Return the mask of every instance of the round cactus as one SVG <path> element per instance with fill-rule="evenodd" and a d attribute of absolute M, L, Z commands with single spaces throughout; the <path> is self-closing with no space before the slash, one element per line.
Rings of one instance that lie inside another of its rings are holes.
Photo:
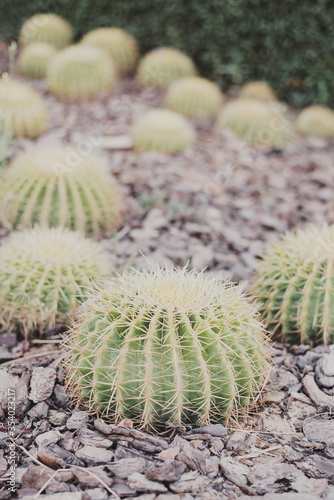
<path fill-rule="evenodd" d="M 154 50 L 145 55 L 140 62 L 137 75 L 140 82 L 146 86 L 151 86 L 159 88 L 166 88 L 174 81 L 184 77 L 196 75 L 196 69 L 191 59 L 183 53 L 175 49 L 162 47 Z"/>
<path fill-rule="evenodd" d="M 264 375 L 268 367 L 264 328 L 257 318 L 253 307 L 243 294 L 240 288 L 195 271 L 159 269 L 153 272 L 129 270 L 121 277 L 108 281 L 103 288 L 93 291 L 79 314 L 68 339 L 67 374 L 72 395 L 83 402 L 91 410 L 96 410 L 115 422 L 129 417 L 143 427 L 155 427 L 168 420 L 178 424 L 194 423 L 203 424 L 221 420 L 249 405 L 261 387 Z"/>
<path fill-rule="evenodd" d="M 42 42 L 37 42 L 30 44 L 23 48 L 20 54 L 18 63 L 20 72 L 24 75 L 31 78 L 41 78 L 45 77 L 47 66 L 52 58 L 56 53 L 56 49 L 49 44 Z"/>
<path fill-rule="evenodd" d="M 277 100 L 276 95 L 268 83 L 260 81 L 255 82 L 250 82 L 242 86 L 240 90 L 240 98 L 245 99 L 252 99 L 265 102 L 272 102 Z"/>
<path fill-rule="evenodd" d="M 257 274 L 256 285 L 256 292 L 262 303 L 262 313 L 271 330 L 275 331 L 277 338 L 290 343 L 298 344 L 308 340 L 312 345 L 323 344 L 332 344 L 334 340 L 334 267 L 333 263 L 334 245 L 334 226 L 325 225 L 321 227 L 311 226 L 304 230 L 299 229 L 295 232 L 288 233 L 281 241 L 270 249 L 264 257 Z"/>
<path fill-rule="evenodd" d="M 263 144 L 272 148 L 279 148 L 283 147 L 288 143 L 290 130 L 288 122 L 282 114 L 276 108 L 254 100 L 245 100 L 241 99 L 229 103 L 223 108 L 217 119 L 217 126 L 220 128 L 230 128 L 237 135 L 252 144 L 258 143 Z"/>
<path fill-rule="evenodd" d="M 323 107 L 319 106 L 310 106 L 302 111 L 298 117 L 296 123 L 298 131 L 304 135 L 325 136 L 334 136 L 334 111 L 328 108 Z"/>
<path fill-rule="evenodd" d="M 0 323 L 3 328 L 13 328 L 33 330 L 43 330 L 53 327 L 57 323 L 66 323 L 69 315 L 73 313 L 79 305 L 78 297 L 84 295 L 87 287 L 91 287 L 91 280 L 97 281 L 108 274 L 107 258 L 99 243 L 84 238 L 81 234 L 58 228 L 46 229 L 35 228 L 21 232 L 14 233 L 0 246 L 0 258 L 2 264 L 0 268 Z"/>
<path fill-rule="evenodd" d="M 193 144 L 194 140 L 194 132 L 190 124 L 180 115 L 172 111 L 164 109 L 152 109 L 145 114 L 135 125 L 133 129 L 133 139 L 135 151 L 143 152 L 152 150 L 167 153 L 176 153 L 182 151 Z"/>
<path fill-rule="evenodd" d="M 73 38 L 73 31 L 71 25 L 66 20 L 59 16 L 54 14 L 37 14 L 26 20 L 23 25 L 20 33 L 19 42 L 22 45 L 27 45 L 36 42 L 44 42 L 53 46 L 57 49 L 62 49 L 71 43 Z"/>
<path fill-rule="evenodd" d="M 222 94 L 218 86 L 214 83 L 200 77 L 193 76 L 180 79 L 172 83 L 167 90 L 166 99 L 166 103 L 167 107 L 182 114 L 190 119 L 199 120 L 211 118 L 215 115 L 222 101 Z"/>
<path fill-rule="evenodd" d="M 47 71 L 47 78 L 50 89 L 55 95 L 65 100 L 74 101 L 93 98 L 103 91 L 111 89 L 115 81 L 116 73 L 114 64 L 105 51 L 103 51 L 95 47 L 83 45 L 75 45 L 65 49 L 54 56 L 50 62 Z"/>
<path fill-rule="evenodd" d="M 20 229 L 32 227 L 37 224 L 43 227 L 66 227 L 96 236 L 100 235 L 115 228 L 117 224 L 120 208 L 120 200 L 116 184 L 106 166 L 94 157 L 75 150 L 75 147 L 57 145 L 52 147 L 46 146 L 38 146 L 18 155 L 4 172 L 3 179 L 0 189 L 0 217 L 3 225 Z"/>
<path fill-rule="evenodd" d="M 124 30 L 116 28 L 99 28 L 88 33 L 84 36 L 81 43 L 96 46 L 96 47 L 107 51 L 111 57 L 119 74 L 124 75 L 131 73 L 134 69 L 138 59 L 139 52 L 136 40 Z"/>
<path fill-rule="evenodd" d="M 25 84 L 12 79 L 0 80 L 0 125 L 6 131 L 11 133 L 16 137 L 21 137 L 36 138 L 45 132 L 48 126 L 48 116 L 46 108 L 42 99 L 37 92 Z"/>

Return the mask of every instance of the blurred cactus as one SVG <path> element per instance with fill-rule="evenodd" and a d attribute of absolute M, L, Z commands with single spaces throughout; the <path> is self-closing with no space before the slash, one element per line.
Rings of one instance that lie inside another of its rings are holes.
<path fill-rule="evenodd" d="M 86 288 L 92 286 L 91 280 L 98 280 L 107 275 L 108 268 L 106 255 L 102 251 L 100 244 L 84 238 L 81 234 L 59 229 L 44 229 L 37 228 L 21 232 L 13 233 L 8 240 L 1 244 L 0 253 L 1 264 L 0 271 L 0 323 L 2 328 L 13 328 L 33 330 L 43 330 L 53 327 L 57 323 L 64 323 L 68 321 L 68 315 L 73 313 L 79 305 L 78 298 L 85 294 Z"/>
<path fill-rule="evenodd" d="M 120 199 L 115 181 L 104 164 L 92 156 L 82 156 L 72 148 L 59 145 L 54 146 L 38 146 L 20 154 L 14 159 L 4 173 L 0 191 L 1 220 L 3 225 L 20 229 L 32 227 L 37 224 L 43 227 L 66 227 L 96 236 L 114 229 L 117 224 L 120 211 Z"/>
<path fill-rule="evenodd" d="M 74 101 L 85 99 L 92 99 L 103 91 L 110 90 L 115 82 L 116 72 L 113 62 L 108 56 L 106 52 L 94 47 L 86 45 L 75 45 L 65 49 L 54 56 L 49 65 L 47 71 L 47 78 L 50 89 L 56 96 L 65 100 Z"/>
<path fill-rule="evenodd" d="M 84 44 L 88 44 L 107 51 L 111 57 L 115 65 L 117 72 L 121 75 L 127 75 L 133 71 L 137 62 L 139 53 L 136 40 L 124 30 L 116 28 L 99 28 L 88 33 L 83 37 L 82 42 Z"/>
<path fill-rule="evenodd" d="M 167 107 L 191 119 L 200 120 L 211 118 L 215 115 L 222 101 L 222 94 L 217 84 L 203 78 L 194 76 L 180 79 L 172 83 L 168 88 L 166 96 L 166 103 Z"/>
<path fill-rule="evenodd" d="M 37 42 L 28 45 L 22 49 L 20 54 L 18 63 L 20 72 L 24 75 L 31 78 L 45 78 L 47 66 L 51 59 L 56 53 L 56 49 L 49 44 L 42 42 Z"/>
<path fill-rule="evenodd" d="M 269 85 L 268 83 L 260 81 L 250 82 L 243 85 L 240 91 L 240 98 L 245 99 L 252 99 L 265 102 L 272 102 L 277 100 L 276 94 Z"/>
<path fill-rule="evenodd" d="M 67 356 L 66 369 L 70 390 L 73 397 L 86 405 L 89 409 L 101 412 L 104 416 L 115 422 L 130 418 L 143 427 L 154 428 L 169 420 L 177 424 L 218 422 L 250 405 L 261 388 L 268 367 L 265 334 L 262 324 L 258 321 L 255 309 L 245 297 L 240 288 L 203 274 L 184 270 L 163 269 L 153 272 L 132 270 L 125 272 L 123 276 L 109 281 L 99 290 L 93 291 L 78 316 L 67 343 L 69 348 Z"/>
<path fill-rule="evenodd" d="M 150 52 L 143 57 L 139 64 L 137 75 L 139 80 L 143 85 L 161 88 L 166 88 L 173 82 L 183 77 L 192 76 L 196 74 L 196 69 L 192 60 L 185 54 L 175 49 L 162 47 L 163 48 L 158 48 Z"/>
<path fill-rule="evenodd" d="M 319 106 L 311 106 L 304 109 L 300 114 L 297 119 L 296 123 L 298 131 L 304 135 L 325 136 L 334 136 L 334 111 L 328 108 L 323 107 Z"/>
<path fill-rule="evenodd" d="M 20 45 L 24 46 L 36 42 L 42 42 L 50 44 L 57 49 L 61 49 L 69 45 L 72 41 L 73 37 L 73 33 L 71 25 L 66 20 L 55 14 L 37 14 L 26 20 L 21 29 L 19 40 Z"/>
<path fill-rule="evenodd" d="M 132 132 L 135 151 L 143 152 L 152 150 L 167 153 L 176 153 L 182 151 L 193 144 L 194 140 L 194 132 L 190 124 L 180 115 L 172 111 L 164 109 L 152 109 L 147 112 L 135 125 Z"/>

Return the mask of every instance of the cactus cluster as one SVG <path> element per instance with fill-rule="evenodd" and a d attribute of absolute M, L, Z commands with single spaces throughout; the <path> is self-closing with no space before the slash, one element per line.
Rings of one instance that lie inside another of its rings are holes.
<path fill-rule="evenodd" d="M 328 108 L 320 106 L 311 106 L 304 109 L 300 114 L 297 119 L 296 123 L 298 131 L 302 134 L 305 135 L 324 136 L 322 137 L 330 136 L 334 136 L 334 111 Z"/>
<path fill-rule="evenodd" d="M 218 86 L 214 83 L 206 79 L 195 76 L 180 79 L 172 83 L 168 88 L 166 95 L 166 103 L 167 107 L 191 119 L 198 120 L 202 120 L 214 117 L 222 101 L 222 94 Z"/>
<path fill-rule="evenodd" d="M 276 107 L 253 100 L 239 99 L 238 100 L 228 103 L 222 110 L 218 116 L 217 125 L 220 128 L 230 128 L 237 135 L 252 144 L 263 144 L 271 148 L 281 148 L 287 145 L 289 138 L 290 127 L 288 122 L 283 115 Z"/>
<path fill-rule="evenodd" d="M 180 115 L 172 111 L 164 109 L 152 109 L 147 112 L 135 125 L 132 132 L 134 147 L 137 152 L 143 152 L 152 150 L 167 153 L 176 153 L 182 151 L 193 144 L 194 140 L 194 132 L 190 124 Z"/>
<path fill-rule="evenodd" d="M 56 53 L 56 49 L 51 45 L 44 42 L 36 42 L 30 44 L 23 48 L 20 54 L 18 64 L 20 72 L 24 75 L 31 78 L 36 78 L 36 79 L 45 77 L 46 73 L 47 67 L 51 59 Z"/>
<path fill-rule="evenodd" d="M 255 291 L 262 304 L 262 312 L 270 330 L 274 331 L 278 339 L 294 344 L 309 341 L 312 345 L 323 344 L 333 344 L 334 338 L 334 226 L 325 225 L 321 227 L 312 226 L 289 233 L 266 253 L 258 270 Z"/>
<path fill-rule="evenodd" d="M 44 14 L 37 14 L 26 20 L 21 29 L 19 40 L 20 45 L 24 46 L 36 42 L 44 42 L 53 46 L 57 49 L 61 49 L 67 46 L 72 42 L 73 36 L 73 31 L 71 25 L 66 20 L 59 16 L 54 14 Z"/>
<path fill-rule="evenodd" d="M 162 47 L 154 50 L 145 55 L 140 62 L 137 74 L 139 80 L 143 85 L 161 88 L 166 88 L 173 82 L 183 77 L 192 76 L 196 75 L 196 69 L 194 63 L 186 54 L 174 49 L 166 47 Z"/>
<path fill-rule="evenodd" d="M 47 78 L 50 90 L 58 97 L 70 101 L 76 101 L 84 99 L 91 99 L 95 97 L 103 91 L 110 90 L 115 82 L 116 72 L 114 64 L 106 52 L 92 46 L 80 45 L 73 45 L 56 54 L 52 59 L 47 70 Z"/>
<path fill-rule="evenodd" d="M 137 62 L 139 53 L 137 42 L 132 36 L 122 29 L 116 28 L 100 28 L 87 33 L 82 39 L 81 43 L 91 45 L 101 49 L 106 50 L 111 57 L 115 65 L 117 72 L 121 75 L 127 75 L 133 71 Z"/>
<path fill-rule="evenodd" d="M 83 155 L 73 147 L 58 144 L 52 147 L 44 146 L 38 146 L 20 154 L 14 159 L 4 173 L 2 183 L 0 187 L 0 218 L 3 225 L 7 227 L 19 229 L 29 228 L 37 224 L 43 227 L 66 227 L 96 236 L 100 235 L 115 228 L 118 222 L 120 207 L 120 199 L 116 184 L 104 163 L 90 155 Z"/>
<path fill-rule="evenodd" d="M 66 367 L 68 382 L 73 396 L 82 402 L 91 410 L 96 410 L 117 423 L 127 416 L 143 427 L 154 428 L 169 420 L 177 424 L 219 422 L 248 406 L 260 389 L 268 367 L 264 327 L 258 320 L 254 308 L 243 294 L 240 288 L 195 271 L 161 269 L 156 271 L 128 271 L 122 276 L 106 282 L 102 288 L 92 292 L 78 316 L 67 341 L 69 349 Z"/>
<path fill-rule="evenodd" d="M 272 89 L 267 82 L 258 81 L 256 82 L 251 82 L 244 84 L 240 90 L 240 98 L 245 99 L 252 99 L 264 102 L 272 102 L 276 101 L 276 94 Z"/>
<path fill-rule="evenodd" d="M 106 255 L 103 251 L 99 243 L 86 239 L 80 234 L 59 228 L 45 229 L 36 228 L 15 233 L 0 246 L 0 323 L 2 328 L 17 328 L 22 331 L 25 327 L 28 331 L 43 330 L 53 327 L 57 323 L 67 323 L 69 314 L 73 314 L 80 304 L 78 298 L 85 295 L 87 287 L 91 287 L 91 280 L 97 281 L 109 274 Z"/>
<path fill-rule="evenodd" d="M 33 139 L 44 133 L 48 126 L 49 119 L 45 105 L 42 99 L 37 92 L 25 84 L 21 82 L 9 78 L 7 79 L 0 79 L 0 126 L 4 131 L 9 132 L 16 137 L 25 137 Z"/>

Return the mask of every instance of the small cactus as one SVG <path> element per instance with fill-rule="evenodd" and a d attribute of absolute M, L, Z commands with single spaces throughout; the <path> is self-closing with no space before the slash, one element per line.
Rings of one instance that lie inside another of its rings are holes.
<path fill-rule="evenodd" d="M 116 28 L 100 28 L 87 33 L 82 39 L 81 43 L 91 45 L 107 51 L 111 57 L 115 65 L 117 72 L 121 75 L 127 75 L 133 71 L 137 62 L 139 53 L 136 40 L 124 30 Z"/>
<path fill-rule="evenodd" d="M 67 46 L 72 42 L 73 36 L 73 31 L 71 25 L 66 20 L 59 16 L 54 14 L 37 14 L 26 20 L 21 29 L 19 40 L 20 45 L 23 46 L 36 42 L 42 42 L 50 44 L 57 49 L 61 49 Z"/>
<path fill-rule="evenodd" d="M 81 155 L 73 147 L 57 145 L 52 147 L 48 146 L 38 146 L 20 154 L 15 158 L 3 174 L 3 179 L 0 188 L 0 218 L 3 225 L 7 227 L 20 229 L 29 228 L 37 224 L 43 227 L 67 227 L 74 230 L 78 230 L 96 237 L 115 228 L 118 222 L 120 207 L 120 200 L 116 184 L 104 163 L 89 155 Z"/>
<path fill-rule="evenodd" d="M 84 238 L 81 234 L 57 228 L 47 229 L 34 228 L 26 231 L 14 233 L 0 246 L 0 323 L 2 328 L 17 328 L 22 331 L 25 327 L 28 331 L 43 330 L 54 327 L 56 323 L 67 323 L 69 314 L 73 314 L 79 305 L 78 298 L 85 294 L 85 289 L 91 286 L 91 280 L 98 280 L 108 275 L 107 255 L 102 251 L 99 243 Z"/>
<path fill-rule="evenodd" d="M 152 109 L 147 112 L 135 125 L 133 129 L 133 139 L 134 147 L 137 152 L 143 152 L 152 150 L 167 153 L 176 153 L 182 151 L 193 144 L 194 140 L 194 132 L 190 124 L 180 115 L 172 111 L 164 109 Z"/>
<path fill-rule="evenodd" d="M 154 50 L 145 55 L 140 62 L 137 75 L 140 82 L 141 83 L 146 86 L 151 86 L 159 88 L 166 88 L 173 82 L 183 77 L 192 76 L 196 75 L 196 69 L 192 60 L 185 54 L 175 49 L 162 47 Z"/>
<path fill-rule="evenodd" d="M 103 51 L 95 47 L 83 45 L 73 45 L 56 54 L 51 60 L 47 70 L 47 78 L 50 90 L 58 97 L 70 101 L 76 101 L 84 99 L 92 99 L 103 91 L 110 90 L 115 82 L 116 72 L 114 64 L 105 51 Z"/>
<path fill-rule="evenodd" d="M 252 99 L 264 102 L 273 102 L 277 100 L 276 94 L 269 85 L 268 83 L 261 81 L 257 81 L 255 82 L 251 82 L 244 84 L 240 90 L 240 98 L 245 99 Z"/>
<path fill-rule="evenodd" d="M 180 113 L 188 118 L 196 120 L 202 120 L 214 117 L 222 101 L 222 94 L 218 86 L 214 83 L 201 77 L 193 76 L 180 79 L 172 83 L 168 88 L 166 96 L 166 103 L 167 107 L 176 112 Z"/>
<path fill-rule="evenodd" d="M 311 106 L 304 109 L 300 114 L 297 119 L 296 123 L 298 131 L 302 134 L 305 135 L 324 136 L 322 137 L 330 136 L 334 136 L 334 111 L 328 108 L 323 107 L 319 106 Z"/>
<path fill-rule="evenodd" d="M 115 423 L 129 417 L 143 427 L 154 428 L 169 420 L 177 424 L 218 422 L 248 406 L 261 388 L 268 367 L 265 334 L 262 324 L 258 321 L 254 306 L 245 298 L 240 288 L 195 271 L 158 269 L 154 271 L 126 271 L 123 276 L 109 281 L 99 290 L 93 291 L 80 312 L 67 341 L 68 349 L 66 369 L 70 391 L 73 397 L 86 405 L 89 410 L 96 410 Z"/>
<path fill-rule="evenodd" d="M 52 58 L 56 53 L 56 49 L 49 44 L 42 42 L 37 42 L 28 45 L 22 49 L 20 54 L 18 63 L 20 72 L 24 75 L 31 78 L 37 79 L 45 77 L 46 73 L 47 66 Z"/>
<path fill-rule="evenodd" d="M 220 128 L 230 128 L 237 135 L 252 144 L 260 143 L 272 148 L 281 148 L 287 145 L 289 139 L 290 127 L 285 117 L 279 112 L 278 108 L 253 100 L 239 99 L 224 106 L 217 119 L 217 126 Z"/>
<path fill-rule="evenodd" d="M 323 344 L 332 344 L 334 339 L 334 226 L 325 225 L 321 227 L 311 226 L 304 230 L 299 229 L 286 235 L 264 255 L 263 260 L 258 269 L 255 287 L 256 294 L 262 303 L 262 313 L 270 331 L 274 331 L 277 339 L 294 344 L 298 344 L 308 340 L 312 345 Z"/>
<path fill-rule="evenodd" d="M 0 126 L 3 130 L 12 134 L 16 137 L 25 137 L 33 139 L 43 134 L 47 129 L 49 120 L 46 108 L 42 99 L 38 93 L 27 85 L 23 83 L 14 80 L 10 78 L 4 79 L 0 79 Z"/>

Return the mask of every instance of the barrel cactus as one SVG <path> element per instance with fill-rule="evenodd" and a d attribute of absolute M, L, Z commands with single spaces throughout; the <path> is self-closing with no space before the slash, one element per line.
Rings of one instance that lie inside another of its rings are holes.
<path fill-rule="evenodd" d="M 42 99 L 38 93 L 27 85 L 21 82 L 11 79 L 0 79 L 0 127 L 7 132 L 9 132 L 16 137 L 36 138 L 45 132 L 48 126 L 49 119 L 45 105 Z"/>
<path fill-rule="evenodd" d="M 288 233 L 282 240 L 268 251 L 259 267 L 256 282 L 256 293 L 262 303 L 262 312 L 270 330 L 275 331 L 277 338 L 290 343 L 298 344 L 307 341 L 314 345 L 321 344 L 332 344 L 334 340 L 334 226 L 325 225 L 321 227 L 314 226 Z"/>
<path fill-rule="evenodd" d="M 59 16 L 54 14 L 47 14 L 43 13 L 41 14 L 37 14 L 26 20 L 21 29 L 19 40 L 20 45 L 27 45 L 36 42 L 42 42 L 49 43 L 57 49 L 61 49 L 67 46 L 72 42 L 73 36 L 73 31 L 71 25 L 66 20 Z"/>
<path fill-rule="evenodd" d="M 140 82 L 146 86 L 151 86 L 159 88 L 166 88 L 173 82 L 183 77 L 192 76 L 196 74 L 196 69 L 194 63 L 186 54 L 174 49 L 166 47 L 158 48 L 146 54 L 140 62 L 137 75 Z"/>
<path fill-rule="evenodd" d="M 59 144 L 51 146 L 37 146 L 18 155 L 8 167 L 4 173 L 0 191 L 0 220 L 5 227 L 21 229 L 32 227 L 37 224 L 43 227 L 67 227 L 74 230 L 78 230 L 96 237 L 115 228 L 118 222 L 120 207 L 120 200 L 116 184 L 104 163 L 93 156 L 81 153 L 79 148 L 72 147 Z"/>
<path fill-rule="evenodd" d="M 73 397 L 80 400 L 91 410 L 96 410 L 116 423 L 126 417 L 132 419 L 139 425 L 150 428 L 157 427 L 168 420 L 178 424 L 194 423 L 201 424 L 222 420 L 248 406 L 260 389 L 268 366 L 264 328 L 258 320 L 254 307 L 245 297 L 240 288 L 204 274 L 193 271 L 168 269 L 158 269 L 154 271 L 125 271 L 123 276 L 108 281 L 97 291 L 93 291 L 79 314 L 67 341 L 68 351 L 66 366 L 69 387 Z"/>
<path fill-rule="evenodd" d="M 114 64 L 105 51 L 103 51 L 95 47 L 83 45 L 74 45 L 61 51 L 52 58 L 47 70 L 47 78 L 50 90 L 58 97 L 70 101 L 76 101 L 84 99 L 92 99 L 103 91 L 110 90 L 115 82 L 116 72 Z"/>
<path fill-rule="evenodd" d="M 284 115 L 280 113 L 276 107 L 253 100 L 239 99 L 238 100 L 228 103 L 222 110 L 218 116 L 217 123 L 218 128 L 230 128 L 237 135 L 252 144 L 263 144 L 271 148 L 282 148 L 288 144 L 290 132 L 290 126 Z"/>
<path fill-rule="evenodd" d="M 36 79 L 45 77 L 47 67 L 51 59 L 56 53 L 56 49 L 52 45 L 42 42 L 37 42 L 28 45 L 22 49 L 20 54 L 18 63 L 20 72 L 24 75 L 31 78 L 36 78 Z"/>
<path fill-rule="evenodd" d="M 240 90 L 240 98 L 247 99 L 252 99 L 265 102 L 271 102 L 276 101 L 276 94 L 272 89 L 267 82 L 259 81 L 251 82 L 244 84 Z"/>
<path fill-rule="evenodd" d="M 297 119 L 296 123 L 298 131 L 304 135 L 325 136 L 334 136 L 334 111 L 328 108 L 320 106 L 311 106 L 304 109 L 300 114 Z"/>
<path fill-rule="evenodd" d="M 126 75 L 133 71 L 137 62 L 139 52 L 136 40 L 124 30 L 117 28 L 99 28 L 88 33 L 83 37 L 82 42 L 84 44 L 88 44 L 107 51 L 111 57 L 119 74 Z"/>
<path fill-rule="evenodd" d="M 78 297 L 84 295 L 86 287 L 91 287 L 91 280 L 97 281 L 108 275 L 108 263 L 106 254 L 102 251 L 101 244 L 85 238 L 79 233 L 57 228 L 45 229 L 36 228 L 14 233 L 0 246 L 0 257 L 1 261 L 0 272 L 0 323 L 2 328 L 12 328 L 32 330 L 43 330 L 53 327 L 57 323 L 66 323 L 70 314 L 74 313 L 80 304 Z"/>
<path fill-rule="evenodd" d="M 200 120 L 211 118 L 215 115 L 222 101 L 222 94 L 218 86 L 214 83 L 201 77 L 194 76 L 183 78 L 172 83 L 168 88 L 166 96 L 166 103 L 167 107 L 191 119 Z"/>
<path fill-rule="evenodd" d="M 152 150 L 167 153 L 176 153 L 182 151 L 193 144 L 194 140 L 194 132 L 190 124 L 180 115 L 172 111 L 164 109 L 152 109 L 145 114 L 135 125 L 132 132 L 135 151 L 143 152 Z"/>

